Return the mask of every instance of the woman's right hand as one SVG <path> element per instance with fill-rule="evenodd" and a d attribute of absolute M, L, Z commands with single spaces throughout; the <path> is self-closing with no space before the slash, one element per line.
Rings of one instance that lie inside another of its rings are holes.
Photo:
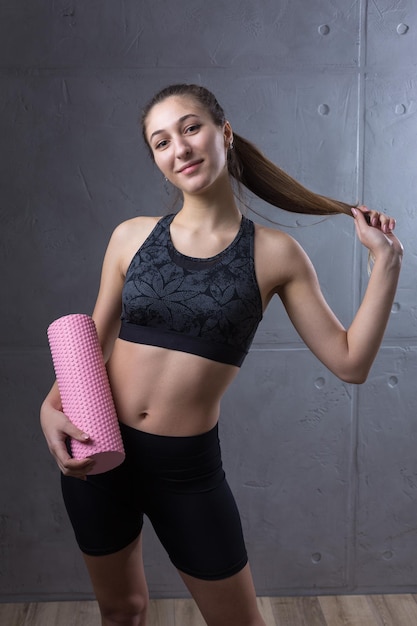
<path fill-rule="evenodd" d="M 40 415 L 41 426 L 48 445 L 49 449 L 62 473 L 67 476 L 85 479 L 86 475 L 94 467 L 94 460 L 88 458 L 80 460 L 73 459 L 68 452 L 66 442 L 68 437 L 72 438 L 84 443 L 88 443 L 90 439 L 89 435 L 83 432 L 72 423 L 63 412 L 55 408 L 46 397 L 42 405 Z"/>

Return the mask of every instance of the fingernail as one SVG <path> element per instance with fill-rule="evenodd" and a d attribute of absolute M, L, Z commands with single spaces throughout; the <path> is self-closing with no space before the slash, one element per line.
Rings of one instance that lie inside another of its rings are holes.
<path fill-rule="evenodd" d="M 353 207 L 351 208 L 352 214 L 356 217 L 357 215 L 357 209 Z"/>

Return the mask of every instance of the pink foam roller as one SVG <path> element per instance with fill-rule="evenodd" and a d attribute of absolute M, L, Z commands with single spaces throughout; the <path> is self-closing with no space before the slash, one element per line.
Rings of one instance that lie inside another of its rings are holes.
<path fill-rule="evenodd" d="M 90 435 L 90 442 L 86 443 L 71 440 L 72 457 L 79 459 L 89 457 L 95 460 L 94 468 L 88 473 L 93 474 L 102 473 L 114 468 L 123 462 L 125 455 L 116 412 L 101 348 L 93 319 L 85 314 L 73 314 L 56 319 L 48 328 L 48 338 L 63 409 L 68 418 L 79 428 Z"/>

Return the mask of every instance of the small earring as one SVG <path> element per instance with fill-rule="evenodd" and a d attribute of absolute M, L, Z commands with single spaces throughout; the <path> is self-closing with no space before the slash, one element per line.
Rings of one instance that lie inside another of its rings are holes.
<path fill-rule="evenodd" d="M 169 182 L 167 177 L 164 177 L 164 188 L 167 195 L 170 195 L 170 191 L 168 186 L 168 182 Z"/>
<path fill-rule="evenodd" d="M 234 146 L 233 139 L 232 139 L 229 144 L 229 149 L 232 150 L 234 149 Z"/>

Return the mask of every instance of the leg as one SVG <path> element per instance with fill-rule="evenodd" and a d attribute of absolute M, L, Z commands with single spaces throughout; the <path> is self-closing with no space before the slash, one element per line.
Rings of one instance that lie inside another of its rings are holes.
<path fill-rule="evenodd" d="M 102 620 L 102 626 L 144 626 L 146 622 L 146 617 L 148 602 L 148 591 L 144 573 L 142 557 L 142 541 L 141 536 L 125 548 L 115 553 L 104 556 L 94 556 L 84 555 L 85 560 L 100 609 Z"/>
<path fill-rule="evenodd" d="M 209 581 L 195 578 L 183 573 L 179 572 L 186 585 L 197 604 L 208 626 L 266 626 L 257 608 L 256 596 L 249 565 L 247 564 L 240 572 L 226 579 Z"/>
<path fill-rule="evenodd" d="M 256 596 L 247 557 L 239 512 L 223 471 L 218 437 L 216 428 L 202 435 L 185 438 L 159 438 L 146 448 L 147 454 L 151 454 L 157 476 L 154 483 L 148 481 L 146 488 L 145 509 L 161 542 L 197 603 L 204 618 L 209 626 L 265 626 L 257 607 Z"/>
<path fill-rule="evenodd" d="M 83 554 L 100 608 L 103 626 L 143 626 L 146 622 L 148 595 L 142 560 L 141 532 L 143 520 L 140 503 L 140 489 L 137 478 L 132 472 L 130 465 L 127 461 L 118 467 L 106 473 L 90 476 L 85 481 L 65 476 L 61 477 L 63 497 L 79 546 Z"/>

